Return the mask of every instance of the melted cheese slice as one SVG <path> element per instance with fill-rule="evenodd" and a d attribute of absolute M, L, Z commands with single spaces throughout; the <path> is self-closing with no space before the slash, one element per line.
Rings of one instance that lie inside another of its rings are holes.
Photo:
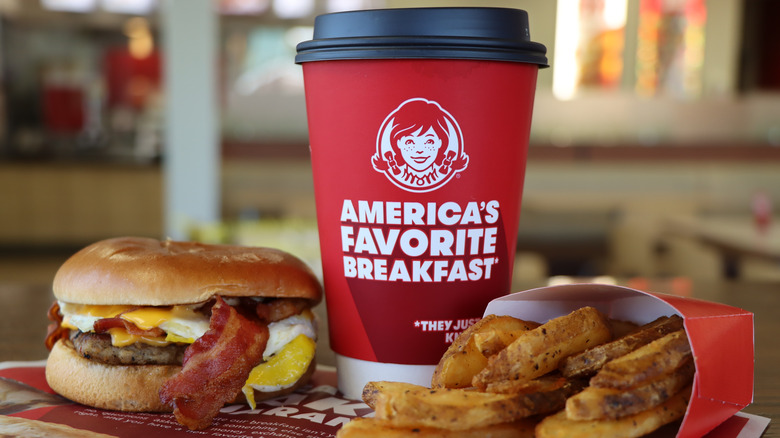
<path fill-rule="evenodd" d="M 171 342 L 177 342 L 192 343 L 196 339 L 202 336 L 209 329 L 209 319 L 204 315 L 195 311 L 191 306 L 174 306 L 170 309 L 152 307 L 142 308 L 122 315 L 122 318 L 134 323 L 141 329 L 148 329 L 159 327 L 168 334 L 170 339 L 165 339 Z"/>
<path fill-rule="evenodd" d="M 111 337 L 113 345 L 119 347 L 127 346 L 139 342 L 155 346 L 165 346 L 171 343 L 167 341 L 167 338 L 159 337 L 151 337 L 134 335 L 129 333 L 124 328 L 112 328 L 107 331 Z"/>

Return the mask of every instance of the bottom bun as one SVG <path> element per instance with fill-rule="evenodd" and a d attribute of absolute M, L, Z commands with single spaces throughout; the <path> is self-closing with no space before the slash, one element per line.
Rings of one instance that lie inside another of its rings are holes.
<path fill-rule="evenodd" d="M 57 393 L 75 402 L 98 408 L 129 412 L 171 412 L 172 408 L 162 403 L 159 397 L 159 392 L 164 382 L 181 370 L 181 366 L 173 365 L 109 365 L 89 360 L 78 354 L 69 340 L 59 340 L 51 350 L 46 364 L 45 375 L 49 386 Z"/>
<path fill-rule="evenodd" d="M 171 412 L 173 408 L 160 402 L 159 392 L 165 382 L 181 370 L 181 366 L 175 365 L 108 365 L 89 360 L 81 356 L 74 348 L 71 340 L 59 340 L 53 347 L 46 362 L 45 373 L 47 383 L 57 393 L 77 403 L 103 409 L 128 412 Z M 316 361 L 312 360 L 305 374 L 291 387 L 271 392 L 263 392 L 255 391 L 255 401 L 257 402 L 293 392 L 307 383 L 316 368 Z M 239 392 L 234 402 L 246 402 L 243 393 Z"/>

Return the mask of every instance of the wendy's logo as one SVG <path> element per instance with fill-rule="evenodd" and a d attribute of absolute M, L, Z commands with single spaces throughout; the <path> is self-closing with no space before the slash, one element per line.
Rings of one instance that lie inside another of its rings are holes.
<path fill-rule="evenodd" d="M 413 98 L 404 102 L 386 117 L 379 130 L 377 138 L 376 152 L 372 157 L 373 168 L 377 171 L 385 174 L 389 180 L 402 189 L 414 192 L 426 192 L 435 190 L 447 183 L 455 174 L 464 170 L 468 164 L 468 155 L 464 153 L 462 132 L 455 119 L 436 102 L 420 98 Z"/>

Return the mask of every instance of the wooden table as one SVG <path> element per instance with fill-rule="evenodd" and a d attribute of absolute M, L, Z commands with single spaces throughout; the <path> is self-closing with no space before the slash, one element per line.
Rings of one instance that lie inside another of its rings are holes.
<path fill-rule="evenodd" d="M 692 284 L 690 292 L 696 297 L 712 301 L 721 302 L 755 313 L 755 394 L 754 403 L 746 408 L 745 412 L 771 418 L 772 422 L 764 435 L 766 437 L 780 437 L 780 379 L 780 294 L 780 284 L 758 283 L 753 284 L 740 281 L 728 281 L 710 284 Z M 25 360 L 38 360 L 46 358 L 47 352 L 43 344 L 47 323 L 46 312 L 52 300 L 51 291 L 45 286 L 10 285 L 0 283 L 0 361 Z M 664 292 L 680 287 L 680 283 L 672 281 L 650 281 L 647 285 L 648 290 Z M 323 363 L 331 362 L 332 354 L 325 343 L 319 347 Z M 518 285 L 514 289 L 519 290 L 542 285 Z M 322 338 L 328 338 L 323 332 Z M 691 284 L 683 281 L 683 285 Z"/>

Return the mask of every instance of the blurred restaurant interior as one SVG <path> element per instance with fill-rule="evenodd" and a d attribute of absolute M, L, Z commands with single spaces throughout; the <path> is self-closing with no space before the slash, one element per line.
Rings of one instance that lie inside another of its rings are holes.
<path fill-rule="evenodd" d="M 318 247 L 301 66 L 294 64 L 295 44 L 311 37 L 314 15 L 332 11 L 365 8 L 424 6 L 509 6 L 529 11 L 532 40 L 546 45 L 551 66 L 539 73 L 520 226 L 515 279 L 532 283 L 557 276 L 674 279 L 725 281 L 734 277 L 780 282 L 780 224 L 772 221 L 772 205 L 780 212 L 780 29 L 773 22 L 780 14 L 780 2 L 773 0 L 523 0 L 510 1 L 314 0 L 0 0 L 0 282 L 50 283 L 58 264 L 75 250 L 98 239 L 122 235 L 181 238 L 281 247 L 317 265 Z"/>

